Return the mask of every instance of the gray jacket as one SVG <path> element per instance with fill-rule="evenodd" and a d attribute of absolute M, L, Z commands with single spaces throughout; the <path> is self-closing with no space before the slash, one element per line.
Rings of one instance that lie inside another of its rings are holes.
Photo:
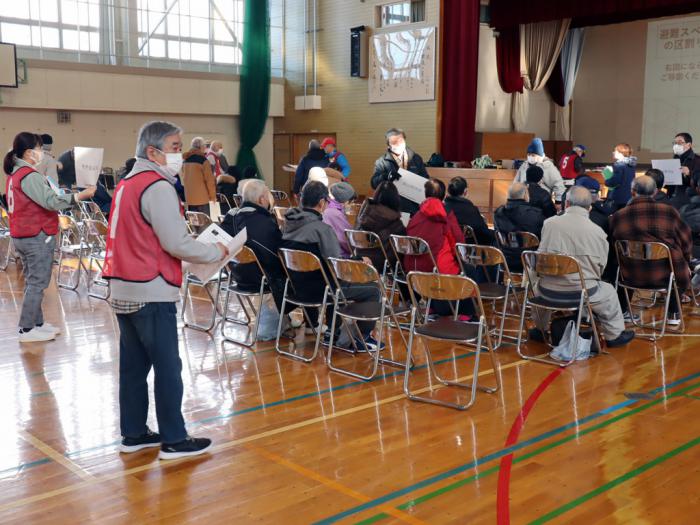
<path fill-rule="evenodd" d="M 566 189 L 564 185 L 563 179 L 558 169 L 554 164 L 551 159 L 545 157 L 543 161 L 536 164 L 543 170 L 544 174 L 542 179 L 539 184 L 544 188 L 554 195 L 556 202 L 561 201 L 562 196 Z M 515 177 L 514 182 L 527 183 L 526 174 L 527 170 L 530 165 L 527 161 L 521 164 Z"/>
<path fill-rule="evenodd" d="M 321 255 L 325 258 L 341 256 L 340 244 L 332 227 L 322 221 L 322 215 L 314 210 L 303 208 L 290 208 L 285 215 L 285 223 L 283 233 L 283 240 L 311 244 L 318 244 Z"/>
<path fill-rule="evenodd" d="M 15 157 L 15 161 L 13 174 L 22 167 L 30 166 L 35 171 L 22 178 L 21 188 L 23 193 L 30 199 L 43 208 L 50 210 L 59 211 L 72 207 L 76 203 L 74 194 L 59 195 L 50 187 L 45 176 L 36 171 L 35 167 L 21 159 Z"/>

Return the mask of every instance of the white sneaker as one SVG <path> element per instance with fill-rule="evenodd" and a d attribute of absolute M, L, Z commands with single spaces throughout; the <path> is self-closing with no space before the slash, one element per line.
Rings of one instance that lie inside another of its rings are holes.
<path fill-rule="evenodd" d="M 681 319 L 680 315 L 676 314 L 670 314 L 667 320 L 667 324 L 670 326 L 679 326 L 681 323 Z"/>
<path fill-rule="evenodd" d="M 61 330 L 53 325 L 49 323 L 45 322 L 42 326 L 38 326 L 33 329 L 33 330 L 37 330 L 48 333 L 52 333 L 56 336 L 61 334 Z"/>
<path fill-rule="evenodd" d="M 304 323 L 302 320 L 288 315 L 289 323 L 290 328 L 295 329 L 300 328 Z"/>
<path fill-rule="evenodd" d="M 36 329 L 33 329 L 27 332 L 20 333 L 18 339 L 20 343 L 45 342 L 54 340 L 56 336 L 54 332 L 48 332 Z"/>

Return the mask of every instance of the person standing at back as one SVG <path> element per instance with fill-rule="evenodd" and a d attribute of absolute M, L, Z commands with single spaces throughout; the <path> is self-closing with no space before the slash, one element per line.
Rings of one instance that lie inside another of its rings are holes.
<path fill-rule="evenodd" d="M 351 172 L 351 168 L 346 156 L 337 149 L 335 140 L 331 137 L 325 137 L 321 144 L 321 147 L 325 152 L 329 161 L 329 167 L 342 173 L 343 177 L 346 178 L 350 176 Z"/>
<path fill-rule="evenodd" d="M 623 143 L 616 145 L 613 151 L 614 164 L 611 169 L 607 168 L 602 172 L 605 179 L 605 184 L 609 189 L 606 201 L 613 211 L 613 212 L 625 207 L 632 197 L 632 183 L 636 177 L 635 169 L 637 161 L 636 157 L 632 155 L 632 149 L 629 144 Z"/>
<path fill-rule="evenodd" d="M 209 214 L 209 203 L 216 201 L 216 178 L 213 176 L 210 162 L 205 157 L 206 151 L 205 140 L 201 137 L 196 137 L 192 139 L 190 150 L 183 155 L 184 161 L 182 165 L 182 183 L 184 187 L 187 206 L 188 211 L 194 211 Z"/>
<path fill-rule="evenodd" d="M 325 151 L 321 148 L 320 143 L 314 139 L 309 142 L 307 153 L 300 159 L 297 167 L 292 191 L 294 195 L 299 195 L 303 187 L 307 182 L 310 170 L 315 167 L 325 168 L 329 166 L 330 162 L 326 155 Z"/>
<path fill-rule="evenodd" d="M 574 147 L 571 152 L 562 156 L 559 165 L 559 170 L 566 187 L 574 184 L 574 180 L 579 176 L 585 174 L 585 169 L 583 165 L 583 157 L 585 157 L 586 147 L 580 144 Z"/>
<path fill-rule="evenodd" d="M 211 166 L 211 170 L 215 178 L 225 172 L 225 168 L 222 167 L 222 162 L 223 146 L 221 141 L 213 141 L 210 146 L 206 153 L 206 157 L 209 162 Z"/>
<path fill-rule="evenodd" d="M 44 321 L 42 306 L 44 291 L 48 286 L 51 278 L 54 252 L 59 223 L 57 211 L 70 208 L 79 201 L 89 199 L 95 194 L 95 186 L 75 194 L 59 195 L 50 187 L 45 177 L 35 170 L 42 160 L 42 142 L 38 135 L 28 132 L 21 132 L 14 138 L 12 149 L 4 156 L 3 169 L 7 175 L 6 186 L 10 232 L 14 248 L 22 262 L 25 282 L 24 296 L 19 323 L 19 343 L 51 341 L 59 334 L 60 330 Z"/>
<path fill-rule="evenodd" d="M 47 134 L 43 134 L 41 135 L 43 155 L 42 153 L 42 162 L 36 166 L 36 171 L 40 173 L 49 179 L 48 181 L 54 191 L 58 191 L 58 169 L 59 165 L 52 153 L 53 139 L 51 135 Z"/>
<path fill-rule="evenodd" d="M 120 452 L 130 453 L 151 447 L 160 447 L 159 458 L 170 459 L 201 454 L 211 447 L 211 439 L 188 437 L 181 409 L 183 386 L 181 375 L 182 365 L 178 351 L 178 334 L 176 314 L 182 280 L 181 261 L 197 263 L 213 263 L 228 256 L 226 246 L 200 243 L 190 237 L 183 215 L 184 211 L 174 186 L 175 177 L 182 165 L 182 130 L 172 123 L 155 121 L 144 124 L 139 133 L 136 152 L 137 160 L 132 170 L 117 186 L 109 221 L 103 276 L 110 281 L 112 305 L 120 328 L 120 361 L 119 396 L 121 440 Z M 147 377 L 152 367 L 154 371 L 156 413 L 160 434 L 151 431 L 147 425 L 149 399 Z"/>

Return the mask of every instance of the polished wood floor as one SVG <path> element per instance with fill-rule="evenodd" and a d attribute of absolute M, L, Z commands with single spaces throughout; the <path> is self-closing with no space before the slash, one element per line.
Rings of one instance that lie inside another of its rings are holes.
<path fill-rule="evenodd" d="M 211 456 L 160 463 L 153 450 L 130 455 L 118 454 L 118 331 L 110 308 L 102 301 L 51 286 L 44 302 L 48 320 L 64 330 L 55 342 L 20 346 L 15 335 L 21 298 L 22 278 L 14 265 L 0 275 L 0 387 L 3 430 L 0 434 L 0 523 L 328 523 L 485 523 L 591 523 L 696 524 L 700 515 L 700 319 L 688 315 L 686 335 L 669 335 L 657 344 L 641 341 L 563 370 L 519 359 L 511 345 L 497 351 L 503 388 L 497 395 L 480 394 L 473 409 L 463 412 L 407 401 L 402 394 L 402 373 L 384 367 L 379 378 L 367 384 L 329 372 L 321 357 L 310 366 L 277 356 L 269 342 L 252 351 L 187 328 L 180 331 L 185 389 L 184 410 L 190 433 L 211 437 L 216 443 Z M 474 359 L 468 348 L 435 346 L 441 372 L 468 378 Z M 420 351 L 415 376 L 418 388 L 428 382 Z M 487 359 L 483 359 L 480 381 L 490 385 L 495 380 Z M 455 394 L 443 388 L 434 395 L 448 399 Z M 396 357 L 405 355 L 395 337 Z"/>

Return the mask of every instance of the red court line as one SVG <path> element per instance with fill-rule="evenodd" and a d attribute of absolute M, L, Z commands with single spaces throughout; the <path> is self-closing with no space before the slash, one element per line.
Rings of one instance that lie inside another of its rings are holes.
<path fill-rule="evenodd" d="M 543 380 L 527 399 L 520 412 L 514 421 L 504 446 L 505 449 L 516 444 L 526 420 L 531 410 L 541 395 L 556 378 L 562 373 L 564 369 L 558 367 Z M 504 456 L 501 460 L 500 465 L 497 492 L 497 525 L 510 525 L 509 504 L 509 494 L 511 471 L 513 460 L 513 453 Z"/>

